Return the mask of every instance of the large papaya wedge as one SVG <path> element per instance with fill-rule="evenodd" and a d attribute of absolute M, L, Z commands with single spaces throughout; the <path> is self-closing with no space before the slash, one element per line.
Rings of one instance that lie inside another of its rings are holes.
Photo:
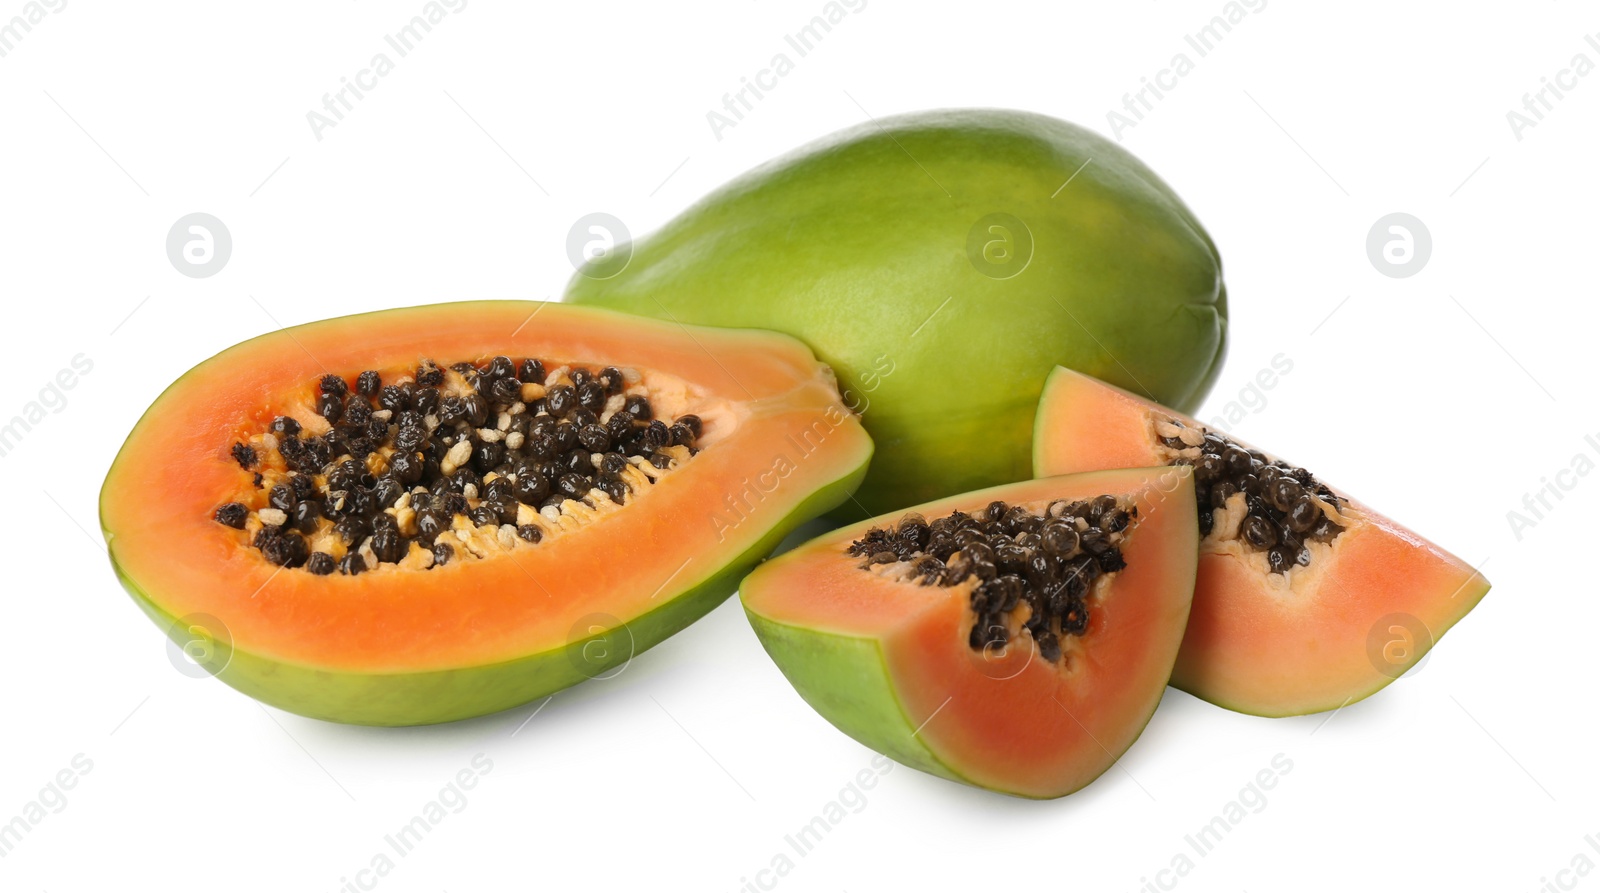
<path fill-rule="evenodd" d="M 1335 710 L 1375 693 L 1419 663 L 1435 643 L 1485 597 L 1491 584 L 1477 568 L 1353 498 L 1305 468 L 1262 451 L 1187 416 L 1071 370 L 1057 368 L 1047 380 L 1037 415 L 1035 462 L 1041 476 L 1160 465 L 1192 467 L 1198 504 L 1199 559 L 1192 608 L 1171 684 L 1222 707 L 1256 715 L 1285 716 Z"/>
<path fill-rule="evenodd" d="M 567 300 L 693 323 L 770 328 L 798 336 L 838 372 L 847 403 L 860 412 L 878 450 L 863 487 L 841 510 L 875 513 L 1029 476 L 1032 415 L 1046 375 L 1060 363 L 1184 409 L 1193 409 L 1209 390 L 1225 352 L 1226 304 L 1218 252 L 1191 212 L 1152 171 L 1118 145 L 1072 124 L 1037 114 L 998 110 L 946 110 L 877 120 L 832 135 L 754 169 L 707 196 L 656 232 L 583 266 L 568 285 Z"/>

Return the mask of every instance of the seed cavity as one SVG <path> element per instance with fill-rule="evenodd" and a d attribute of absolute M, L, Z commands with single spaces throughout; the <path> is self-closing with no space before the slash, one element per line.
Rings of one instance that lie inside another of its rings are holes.
<path fill-rule="evenodd" d="M 311 402 L 330 430 L 314 435 L 289 415 L 274 418 L 257 433 L 230 446 L 231 459 L 251 474 L 251 491 L 214 509 L 213 520 L 234 530 L 269 563 L 322 575 L 356 575 L 388 565 L 419 571 L 535 546 L 562 532 L 580 528 L 618 510 L 699 452 L 700 418 L 689 414 L 670 422 L 660 419 L 636 370 L 559 365 L 547 372 L 544 361 L 496 356 L 480 364 L 465 362 L 444 366 L 429 359 L 401 372 L 361 371 L 350 380 L 330 373 L 313 382 Z M 617 404 L 605 419 L 597 413 Z"/>
<path fill-rule="evenodd" d="M 1120 548 L 1137 522 L 1137 505 L 1109 494 L 1086 500 L 1050 502 L 1041 512 L 996 500 L 976 515 L 958 511 L 930 522 L 914 512 L 904 516 L 892 527 L 873 527 L 847 548 L 845 554 L 862 559 L 861 569 L 920 584 L 939 587 L 970 586 L 971 623 L 967 642 L 975 652 L 1002 647 L 1015 636 L 1031 637 L 1043 659 L 1054 664 L 1063 661 L 1063 640 L 1084 636 L 1089 629 L 1091 610 L 1112 576 L 1127 566 Z"/>
<path fill-rule="evenodd" d="M 1247 448 L 1203 426 L 1190 426 L 1177 419 L 1153 417 L 1152 431 L 1168 465 L 1190 465 L 1194 470 L 1200 534 L 1211 543 L 1237 541 L 1253 553 L 1263 553 L 1269 574 L 1288 575 L 1294 568 L 1309 566 L 1313 560 L 1312 543 L 1331 545 L 1353 521 L 1344 512 L 1345 501 L 1306 470 Z"/>

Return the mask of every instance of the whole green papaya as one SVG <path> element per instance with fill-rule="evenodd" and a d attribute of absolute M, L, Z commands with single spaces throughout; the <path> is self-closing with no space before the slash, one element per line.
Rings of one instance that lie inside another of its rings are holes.
<path fill-rule="evenodd" d="M 1045 377 L 1059 363 L 1184 410 L 1193 410 L 1211 388 L 1226 350 L 1226 301 L 1218 251 L 1187 206 L 1150 169 L 1118 145 L 1078 126 L 1042 115 L 1009 110 L 942 110 L 876 120 L 829 136 L 750 171 L 710 194 L 657 231 L 582 266 L 568 285 L 566 299 L 689 323 L 774 329 L 799 337 L 830 365 L 876 444 L 876 455 L 849 514 L 874 514 L 960 492 L 1030 477 L 1031 425 Z"/>

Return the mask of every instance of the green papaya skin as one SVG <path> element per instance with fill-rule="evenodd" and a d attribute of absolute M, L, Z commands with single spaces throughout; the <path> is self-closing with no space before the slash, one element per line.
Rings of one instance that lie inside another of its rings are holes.
<path fill-rule="evenodd" d="M 691 323 L 775 329 L 798 337 L 835 369 L 849 405 L 859 412 L 878 449 L 864 486 L 839 514 L 864 517 L 959 492 L 1029 478 L 1033 413 L 1047 373 L 1059 363 L 1187 411 L 1196 407 L 1212 387 L 1226 350 L 1226 297 L 1217 250 L 1190 210 L 1154 173 L 1120 146 L 1083 128 L 1042 115 L 1006 110 L 943 110 L 879 119 L 825 138 L 746 173 L 707 196 L 658 231 L 621 248 L 632 253 L 620 274 L 586 265 L 570 280 L 565 300 Z"/>

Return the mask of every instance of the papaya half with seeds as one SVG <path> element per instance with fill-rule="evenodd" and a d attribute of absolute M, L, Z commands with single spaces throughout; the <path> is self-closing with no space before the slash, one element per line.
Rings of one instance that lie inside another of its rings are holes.
<path fill-rule="evenodd" d="M 862 487 L 842 511 L 861 516 L 1030 476 L 1031 421 L 1044 377 L 1059 363 L 1150 394 L 1173 406 L 1195 408 L 1211 387 L 1225 353 L 1227 308 L 1218 251 L 1194 215 L 1156 174 L 1117 144 L 1069 123 L 1041 115 L 1005 110 L 945 110 L 880 119 L 831 135 L 750 171 L 710 194 L 656 232 L 580 269 L 567 286 L 567 300 L 692 323 L 769 328 L 798 336 L 837 371 L 848 404 L 860 412 L 879 452 Z"/>
<path fill-rule="evenodd" d="M 416 307 L 321 321 L 264 335 L 221 352 L 172 383 L 137 423 L 110 468 L 100 498 L 101 523 L 115 573 L 139 607 L 205 670 L 267 704 L 311 717 L 373 726 L 436 723 L 503 710 L 601 675 L 688 625 L 730 595 L 740 578 L 792 528 L 844 501 L 863 476 L 873 448 L 858 420 L 843 405 L 830 370 L 793 338 L 769 332 L 698 329 L 597 309 L 525 302 L 476 302 Z"/>
<path fill-rule="evenodd" d="M 764 647 L 804 700 L 841 731 L 876 751 L 936 776 L 1021 797 L 1043 799 L 1071 794 L 1104 773 L 1137 739 L 1162 697 L 1184 634 L 1194 582 L 1198 539 L 1192 475 L 1187 468 L 1150 468 L 1044 478 L 960 495 L 881 516 L 823 536 L 759 566 L 739 587 L 743 606 Z"/>

